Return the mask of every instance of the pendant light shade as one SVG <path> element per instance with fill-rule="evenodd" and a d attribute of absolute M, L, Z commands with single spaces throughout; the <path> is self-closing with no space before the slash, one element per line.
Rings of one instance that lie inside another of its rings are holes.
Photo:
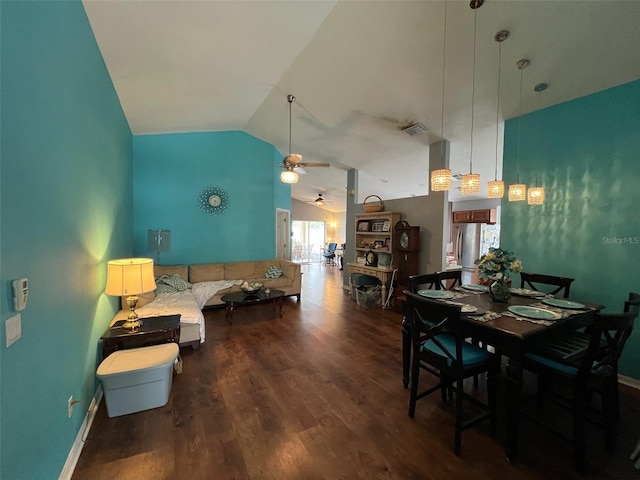
<path fill-rule="evenodd" d="M 473 145 L 474 123 L 474 111 L 475 89 L 475 77 L 476 73 L 475 69 L 476 59 L 476 54 L 477 18 L 477 9 L 482 5 L 483 1 L 475 0 L 470 2 L 470 6 L 474 11 L 474 44 L 473 67 L 472 92 L 471 111 L 471 127 L 470 150 L 470 168 L 469 173 L 462 176 L 461 195 L 474 195 L 479 193 L 480 189 L 480 175 L 472 173 L 473 167 Z"/>
<path fill-rule="evenodd" d="M 445 91 L 446 54 L 446 37 L 447 15 L 447 4 L 445 0 L 444 5 L 444 15 L 443 46 L 442 82 L 441 115 L 440 166 L 444 167 L 444 113 Z M 451 170 L 447 168 L 441 168 L 431 172 L 430 185 L 432 191 L 449 191 L 451 184 Z"/>
<path fill-rule="evenodd" d="M 493 181 L 489 181 L 487 185 L 487 198 L 503 198 L 505 189 L 504 181 L 500 180 L 495 180 Z"/>
<path fill-rule="evenodd" d="M 471 173 L 469 174 L 463 175 L 462 179 L 461 192 L 464 195 L 474 194 L 478 194 L 480 190 L 480 175 Z"/>
<path fill-rule="evenodd" d="M 287 100 L 289 104 L 289 134 L 288 141 L 289 151 L 288 155 L 283 158 L 283 166 L 285 166 L 285 170 L 280 175 L 280 179 L 283 184 L 294 184 L 298 182 L 298 173 L 294 171 L 292 165 L 298 165 L 302 160 L 302 155 L 293 153 L 291 151 L 292 112 L 292 104 L 295 100 L 295 96 L 291 95 L 287 95 Z"/>
<path fill-rule="evenodd" d="M 431 181 L 430 183 L 432 191 L 447 191 L 450 189 L 451 181 L 451 169 L 439 169 L 431 172 Z"/>
<path fill-rule="evenodd" d="M 524 201 L 526 197 L 526 184 L 515 184 L 509 185 L 508 194 L 508 201 Z"/>
<path fill-rule="evenodd" d="M 531 187 L 528 189 L 527 200 L 529 205 L 541 205 L 544 203 L 545 195 L 545 189 L 542 187 Z"/>

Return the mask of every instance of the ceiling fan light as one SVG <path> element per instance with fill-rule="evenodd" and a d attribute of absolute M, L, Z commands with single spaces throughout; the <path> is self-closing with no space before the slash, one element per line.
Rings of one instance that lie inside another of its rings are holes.
<path fill-rule="evenodd" d="M 471 173 L 463 176 L 462 179 L 461 192 L 463 195 L 467 195 L 478 194 L 480 190 L 480 175 Z"/>
<path fill-rule="evenodd" d="M 504 181 L 500 180 L 496 180 L 487 182 L 487 198 L 502 198 L 504 195 L 505 186 L 504 185 Z"/>
<path fill-rule="evenodd" d="M 451 179 L 451 169 L 440 169 L 431 171 L 431 191 L 447 191 L 450 189 Z"/>
<path fill-rule="evenodd" d="M 544 203 L 545 195 L 545 191 L 544 187 L 532 187 L 528 189 L 527 200 L 529 205 L 541 205 Z"/>
<path fill-rule="evenodd" d="M 292 170 L 285 170 L 280 173 L 280 179 L 282 183 L 289 184 L 294 184 L 298 182 L 298 173 Z"/>
<path fill-rule="evenodd" d="M 526 184 L 513 184 L 509 186 L 508 193 L 508 201 L 524 201 L 526 197 Z"/>

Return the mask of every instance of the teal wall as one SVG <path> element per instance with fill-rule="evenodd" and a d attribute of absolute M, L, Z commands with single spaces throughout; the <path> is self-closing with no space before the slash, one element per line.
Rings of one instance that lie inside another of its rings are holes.
<path fill-rule="evenodd" d="M 160 256 L 160 264 L 183 264 L 268 259 L 275 257 L 275 208 L 290 209 L 290 187 L 280 183 L 278 163 L 281 157 L 271 145 L 241 131 L 194 133 L 134 136 L 133 144 L 134 170 L 134 254 L 147 256 L 147 229 L 171 229 L 171 251 Z M 217 186 L 225 190 L 229 198 L 229 205 L 222 215 L 211 215 L 200 208 L 199 195 L 208 186 Z"/>
<path fill-rule="evenodd" d="M 55 479 L 61 472 L 96 388 L 95 375 L 98 341 L 116 309 L 117 300 L 104 295 L 107 259 L 132 254 L 132 137 L 80 1 L 50 2 L 0 2 L 0 7 L 1 28 L 0 195 L 1 208 L 0 239 L 0 360 L 1 366 L 0 423 L 0 479 Z M 22 313 L 22 338 L 6 349 L 4 321 L 12 315 L 11 280 L 28 276 L 30 285 L 28 305 Z M 67 400 L 72 395 L 81 401 L 70 420 L 67 416 Z"/>
<path fill-rule="evenodd" d="M 523 116 L 505 123 L 504 179 L 507 184 L 515 183 L 517 169 L 522 183 L 532 184 L 538 176 L 539 185 L 546 187 L 546 200 L 544 206 L 530 206 L 523 202 L 503 201 L 501 242 L 503 247 L 517 251 L 523 263 L 524 270 L 576 278 L 571 287 L 572 297 L 605 304 L 608 312 L 620 311 L 629 291 L 640 292 L 640 105 L 640 80 L 627 84 Z M 640 380 L 640 324 L 639 322 L 621 358 L 621 373 Z M 519 121 L 521 132 L 519 163 L 517 159 Z"/>

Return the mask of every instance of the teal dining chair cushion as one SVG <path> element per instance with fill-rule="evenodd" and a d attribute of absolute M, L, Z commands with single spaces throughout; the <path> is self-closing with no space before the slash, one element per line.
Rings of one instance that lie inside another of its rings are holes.
<path fill-rule="evenodd" d="M 466 342 L 462 342 L 462 351 L 463 365 L 468 366 L 483 362 L 487 360 L 491 354 L 485 350 Z M 442 334 L 437 336 L 438 341 L 455 357 L 456 355 L 456 338 L 452 335 Z M 423 343 L 420 348 L 422 352 L 427 349 L 436 354 L 447 358 L 448 365 L 451 365 L 452 361 L 442 349 L 431 339 Z"/>
<path fill-rule="evenodd" d="M 528 360 L 536 362 L 549 368 L 565 374 L 567 375 L 574 376 L 577 374 L 578 370 L 576 367 L 555 361 L 549 358 L 533 353 L 527 353 L 526 356 Z"/>

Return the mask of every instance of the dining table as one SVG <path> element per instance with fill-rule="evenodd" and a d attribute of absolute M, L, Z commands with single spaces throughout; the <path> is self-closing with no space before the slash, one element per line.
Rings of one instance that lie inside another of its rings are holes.
<path fill-rule="evenodd" d="M 514 289 L 511 298 L 506 302 L 493 301 L 487 289 L 476 285 L 464 285 L 451 290 L 433 290 L 429 292 L 450 292 L 437 294 L 420 291 L 416 293 L 432 296 L 429 299 L 461 305 L 461 318 L 464 334 L 474 340 L 493 347 L 496 353 L 507 358 L 505 373 L 505 408 L 506 420 L 505 447 L 507 459 L 514 463 L 518 454 L 518 437 L 521 396 L 523 381 L 523 362 L 526 354 L 570 332 L 586 326 L 593 322 L 596 312 L 605 307 L 595 303 L 578 300 L 558 298 L 543 293 L 525 289 Z M 411 339 L 406 317 L 402 327 L 403 385 L 408 387 L 411 352 Z M 535 310 L 543 310 L 538 314 L 529 314 Z M 526 316 L 512 312 L 524 312 Z M 535 318 L 544 316 L 554 318 Z M 553 312 L 552 316 L 544 312 Z"/>

